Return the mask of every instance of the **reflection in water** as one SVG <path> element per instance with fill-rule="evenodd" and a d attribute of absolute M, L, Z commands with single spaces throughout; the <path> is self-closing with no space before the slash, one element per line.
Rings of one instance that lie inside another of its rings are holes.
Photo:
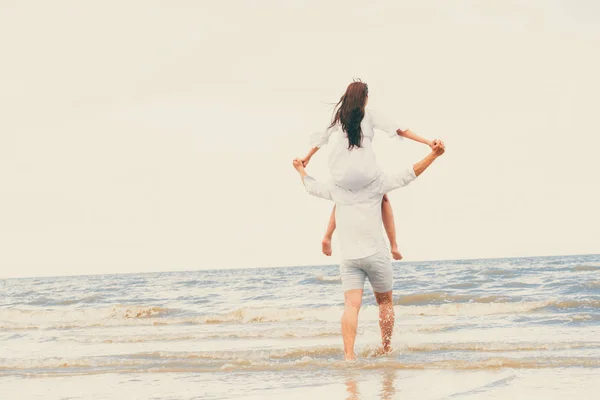
<path fill-rule="evenodd" d="M 384 370 L 383 373 L 382 387 L 380 393 L 380 398 L 383 400 L 391 400 L 396 392 L 394 384 L 396 376 L 396 370 Z"/>
<path fill-rule="evenodd" d="M 349 395 L 348 394 L 347 400 L 358 400 L 360 399 L 359 394 L 356 378 L 356 374 L 354 373 L 350 373 L 352 374 L 347 377 L 345 384 L 346 382 L 346 389 Z"/>
<path fill-rule="evenodd" d="M 396 389 L 394 385 L 396 377 L 396 370 L 384 370 L 382 373 L 382 384 L 379 393 L 381 400 L 392 400 L 396 393 Z M 345 382 L 346 386 L 346 390 L 348 393 L 346 400 L 361 400 L 360 393 L 357 381 L 357 377 L 358 375 L 356 371 L 349 371 Z"/>

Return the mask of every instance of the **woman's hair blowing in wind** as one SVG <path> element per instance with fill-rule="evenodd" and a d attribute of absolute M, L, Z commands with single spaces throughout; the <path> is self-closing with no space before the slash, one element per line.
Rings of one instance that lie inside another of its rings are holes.
<path fill-rule="evenodd" d="M 342 97 L 335 107 L 335 111 L 330 128 L 340 123 L 344 132 L 347 134 L 349 145 L 349 151 L 355 147 L 360 148 L 362 143 L 362 136 L 361 123 L 365 113 L 365 107 L 368 94 L 368 85 L 358 80 L 351 83 Z"/>

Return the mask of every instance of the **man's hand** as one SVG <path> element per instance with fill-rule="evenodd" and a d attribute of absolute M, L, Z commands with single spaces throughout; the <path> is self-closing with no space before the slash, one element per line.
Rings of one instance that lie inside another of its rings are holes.
<path fill-rule="evenodd" d="M 308 164 L 311 158 L 310 156 L 307 156 L 299 160 L 302 162 L 302 163 L 305 168 Z"/>
<path fill-rule="evenodd" d="M 302 160 L 298 158 L 297 158 L 293 160 L 293 165 L 294 167 L 298 172 L 303 177 L 307 175 L 305 169 L 304 170 L 304 165 Z"/>
<path fill-rule="evenodd" d="M 433 146 L 431 146 L 432 149 L 432 153 L 437 157 L 441 156 L 445 151 L 445 146 L 442 140 L 435 140 Z"/>
<path fill-rule="evenodd" d="M 432 151 L 422 160 L 418 162 L 413 165 L 413 169 L 416 176 L 420 176 L 433 162 L 437 158 L 442 155 L 445 151 L 445 146 L 442 140 L 436 140 L 432 147 Z"/>

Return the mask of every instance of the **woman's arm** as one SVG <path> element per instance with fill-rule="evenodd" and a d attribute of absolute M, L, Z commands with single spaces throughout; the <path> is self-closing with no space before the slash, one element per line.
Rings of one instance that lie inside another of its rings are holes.
<path fill-rule="evenodd" d="M 435 142 L 436 141 L 431 141 L 427 140 L 411 131 L 411 130 L 407 129 L 403 131 L 399 129 L 398 128 L 397 133 L 397 134 L 402 137 L 416 141 L 427 145 L 432 148 Z"/>
<path fill-rule="evenodd" d="M 332 133 L 338 129 L 339 129 L 339 125 L 334 127 L 328 127 L 325 131 L 317 132 L 313 133 L 310 138 L 310 145 L 311 147 L 308 154 L 303 158 L 301 160 L 305 168 L 308 163 L 313 155 L 322 147 L 327 144 Z"/>
<path fill-rule="evenodd" d="M 319 147 L 312 147 L 309 152 L 305 157 L 301 159 L 302 162 L 304 167 L 306 167 L 311 158 L 319 149 Z"/>
<path fill-rule="evenodd" d="M 387 133 L 390 137 L 394 137 L 398 136 L 416 141 L 427 145 L 431 148 L 435 144 L 435 140 L 431 141 L 421 137 L 408 129 L 404 130 L 398 128 L 398 126 L 402 126 L 393 121 L 388 119 L 377 112 L 369 109 L 369 113 L 371 116 L 372 123 L 374 128 L 381 130 Z"/>

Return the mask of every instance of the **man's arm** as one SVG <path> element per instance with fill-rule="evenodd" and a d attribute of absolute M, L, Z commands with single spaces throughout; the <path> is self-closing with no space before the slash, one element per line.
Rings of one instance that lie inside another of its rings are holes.
<path fill-rule="evenodd" d="M 424 172 L 433 162 L 437 158 L 445 152 L 445 148 L 444 144 L 441 140 L 437 140 L 433 146 L 431 152 L 423 159 L 412 166 L 412 168 L 408 168 L 400 173 L 385 175 L 380 193 L 385 194 L 395 189 L 406 186 Z"/>
<path fill-rule="evenodd" d="M 306 189 L 308 193 L 316 197 L 319 197 L 328 200 L 333 200 L 330 188 L 330 186 L 316 180 L 310 176 L 307 175 L 303 177 L 303 182 Z"/>
<path fill-rule="evenodd" d="M 331 191 L 329 185 L 327 185 L 314 179 L 306 173 L 302 160 L 296 158 L 293 162 L 294 168 L 297 170 L 308 193 L 314 196 L 329 200 L 333 200 L 332 198 Z"/>
<path fill-rule="evenodd" d="M 445 151 L 445 147 L 443 141 L 437 141 L 433 146 L 431 151 L 425 158 L 418 162 L 413 165 L 413 169 L 416 176 L 417 177 L 423 173 L 433 162 L 437 158 L 442 155 Z"/>

